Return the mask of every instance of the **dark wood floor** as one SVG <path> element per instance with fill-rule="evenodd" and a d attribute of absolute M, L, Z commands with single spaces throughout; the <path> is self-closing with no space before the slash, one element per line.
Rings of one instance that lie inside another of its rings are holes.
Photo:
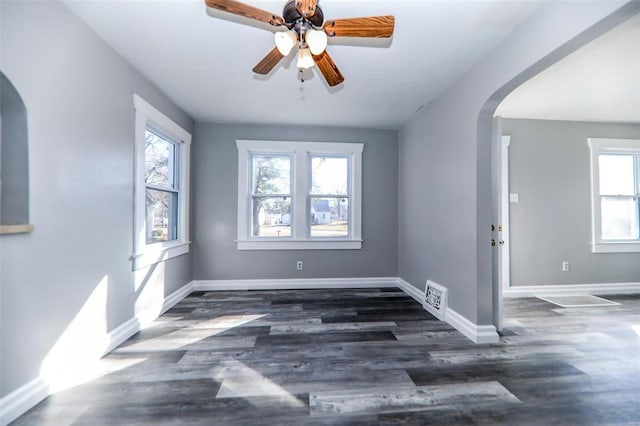
<path fill-rule="evenodd" d="M 186 298 L 149 327 L 132 338 L 102 360 L 111 373 L 53 395 L 16 421 L 17 425 L 161 425 L 172 424 L 207 425 L 375 425 L 379 424 L 430 425 L 500 424 L 505 425 L 640 425 L 640 296 L 607 296 L 621 306 L 564 309 L 538 299 L 506 300 L 505 332 L 499 344 L 475 345 L 445 323 L 439 322 L 408 296 L 396 289 L 357 290 L 196 292 Z"/>

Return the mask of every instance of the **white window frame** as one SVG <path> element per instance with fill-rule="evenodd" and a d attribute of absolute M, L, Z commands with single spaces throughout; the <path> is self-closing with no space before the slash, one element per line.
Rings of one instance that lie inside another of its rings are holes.
<path fill-rule="evenodd" d="M 190 154 L 191 134 L 186 131 L 135 93 L 133 99 L 135 111 L 135 153 L 134 176 L 134 251 L 132 255 L 133 269 L 136 270 L 188 253 L 190 244 L 189 237 L 189 198 Z M 177 175 L 179 192 L 178 203 L 177 239 L 169 241 L 150 243 L 146 243 L 146 204 L 145 199 L 146 187 L 144 175 L 145 169 L 145 135 L 147 128 L 151 128 L 169 137 L 179 152 L 177 156 L 179 162 Z"/>
<path fill-rule="evenodd" d="M 361 223 L 362 219 L 362 155 L 364 144 L 360 143 L 266 141 L 262 140 L 237 140 L 238 156 L 238 231 L 237 246 L 239 250 L 286 250 L 309 249 L 361 249 L 362 245 Z M 251 157 L 253 153 L 291 155 L 292 195 L 292 228 L 291 237 L 252 237 L 251 220 Z M 309 192 L 311 175 L 309 155 L 346 156 L 350 157 L 350 177 L 349 181 L 350 205 L 350 235 L 346 237 L 309 237 Z"/>
<path fill-rule="evenodd" d="M 601 207 L 599 185 L 599 155 L 604 154 L 640 154 L 640 139 L 588 138 L 588 145 L 590 150 L 591 184 L 592 238 L 591 244 L 593 253 L 611 253 L 640 252 L 640 240 L 606 240 L 602 238 L 601 223 Z M 640 166 L 636 164 L 636 180 L 640 179 Z M 640 193 L 635 194 L 636 199 L 640 198 Z M 639 193 L 640 188 L 636 188 Z"/>

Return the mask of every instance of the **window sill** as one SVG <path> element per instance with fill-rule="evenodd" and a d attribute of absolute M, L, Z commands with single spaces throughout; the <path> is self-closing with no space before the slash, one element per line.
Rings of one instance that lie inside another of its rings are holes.
<path fill-rule="evenodd" d="M 640 252 L 640 242 L 636 241 L 630 241 L 628 242 L 606 242 L 592 243 L 592 253 L 619 253 Z"/>
<path fill-rule="evenodd" d="M 145 246 L 144 252 L 135 254 L 132 256 L 133 264 L 133 269 L 136 270 L 185 254 L 189 252 L 190 241 L 188 242 L 176 242 Z"/>
<path fill-rule="evenodd" d="M 345 249 L 350 250 L 354 250 L 361 249 L 362 244 L 362 240 L 324 240 L 294 240 L 280 241 L 268 240 L 264 241 L 254 240 L 238 240 L 237 243 L 238 250 L 341 250 Z"/>
<path fill-rule="evenodd" d="M 22 224 L 20 225 L 0 225 L 0 234 L 8 234 L 29 233 L 34 231 L 34 225 L 30 224 Z"/>

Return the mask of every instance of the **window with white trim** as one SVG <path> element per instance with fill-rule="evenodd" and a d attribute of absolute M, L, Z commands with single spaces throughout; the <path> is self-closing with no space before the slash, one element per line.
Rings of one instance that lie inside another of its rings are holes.
<path fill-rule="evenodd" d="M 360 249 L 362 243 L 361 230 L 362 144 L 350 143 L 292 142 L 238 140 L 238 248 L 242 250 L 295 249 Z"/>
<path fill-rule="evenodd" d="M 134 104 L 136 112 L 135 133 L 135 189 L 134 212 L 134 241 L 133 268 L 137 269 L 184 254 L 189 252 L 188 225 L 189 164 L 191 135 L 140 97 L 134 94 Z"/>
<path fill-rule="evenodd" d="M 588 142 L 591 153 L 592 232 L 592 249 L 593 253 L 640 252 L 640 140 L 622 139 L 589 138 Z"/>

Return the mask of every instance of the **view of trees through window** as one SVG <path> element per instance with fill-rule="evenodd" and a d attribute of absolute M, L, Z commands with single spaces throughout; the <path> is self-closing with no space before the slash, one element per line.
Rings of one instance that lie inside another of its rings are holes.
<path fill-rule="evenodd" d="M 252 236 L 287 237 L 291 236 L 291 160 L 289 156 L 283 155 L 252 155 Z"/>
<path fill-rule="evenodd" d="M 146 216 L 146 243 L 152 243 L 173 240 L 177 239 L 177 228 L 178 188 L 176 180 L 176 169 L 177 145 L 147 128 L 145 135 L 145 156 Z"/>
<path fill-rule="evenodd" d="M 263 237 L 291 237 L 292 213 L 292 161 L 288 155 L 251 154 L 252 178 L 252 193 L 251 197 L 252 207 L 252 235 Z M 349 182 L 349 157 L 309 156 L 311 169 L 308 210 L 308 223 L 297 226 L 308 226 L 310 237 L 349 237 L 349 217 L 350 213 L 348 188 Z"/>

